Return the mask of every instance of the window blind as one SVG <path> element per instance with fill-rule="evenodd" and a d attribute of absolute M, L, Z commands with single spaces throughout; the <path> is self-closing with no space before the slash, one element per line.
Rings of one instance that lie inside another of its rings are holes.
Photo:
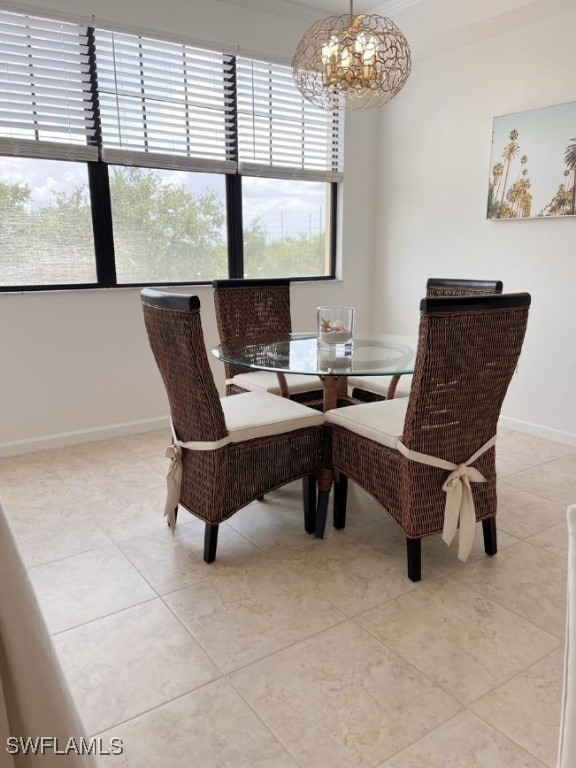
<path fill-rule="evenodd" d="M 7 154 L 33 156 L 55 159 L 94 160 L 97 156 L 97 148 L 91 144 L 94 128 L 88 60 L 88 29 L 84 26 L 0 10 L 0 153 Z"/>
<path fill-rule="evenodd" d="M 103 149 L 102 158 L 110 163 L 219 172 L 233 172 L 238 168 L 232 152 L 232 57 L 225 54 L 194 48 L 189 45 L 156 40 L 128 34 L 96 30 L 96 60 Z"/>
<path fill-rule="evenodd" d="M 238 117 L 238 151 L 240 173 L 247 175 L 257 175 L 270 177 L 338 181 L 342 178 L 342 118 L 339 112 L 326 112 L 302 98 L 295 85 L 290 67 L 246 58 L 238 57 L 236 61 Z"/>

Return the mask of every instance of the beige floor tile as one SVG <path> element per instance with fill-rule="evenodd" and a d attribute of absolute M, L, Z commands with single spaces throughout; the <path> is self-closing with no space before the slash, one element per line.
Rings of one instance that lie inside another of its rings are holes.
<path fill-rule="evenodd" d="M 310 546 L 277 553 L 277 559 L 298 574 L 305 574 L 308 581 L 313 584 L 318 593 L 349 616 L 354 615 L 375 606 L 388 599 L 413 589 L 415 585 L 407 578 L 406 567 L 405 544 L 383 554 L 372 546 L 377 538 L 379 531 L 375 534 L 364 528 L 350 528 L 326 540 L 314 540 Z"/>
<path fill-rule="evenodd" d="M 316 593 L 315 585 L 284 568 L 279 567 L 273 557 L 251 557 L 248 569 L 243 564 L 238 568 L 214 569 L 209 578 L 195 585 L 168 595 L 165 601 L 209 653 L 223 671 L 228 672 L 262 658 L 344 620 L 345 615 Z"/>
<path fill-rule="evenodd" d="M 107 533 L 114 542 L 124 542 L 143 535 L 163 531 L 167 528 L 167 520 L 164 516 L 165 495 L 163 490 L 161 493 L 152 494 L 148 492 L 138 493 L 136 502 L 133 498 L 129 500 L 125 497 L 111 495 L 89 504 L 86 509 Z M 178 525 L 183 525 L 190 520 L 179 519 Z"/>
<path fill-rule="evenodd" d="M 521 747 L 514 743 L 469 712 L 463 712 L 399 754 L 381 765 L 377 768 L 543 768 L 542 763 L 524 751 Z"/>
<path fill-rule="evenodd" d="M 511 610 L 549 632 L 563 639 L 565 631 L 567 566 L 565 561 L 560 561 L 554 555 L 528 543 L 521 541 L 495 556 L 473 563 L 459 575 L 461 583 L 486 597 Z"/>
<path fill-rule="evenodd" d="M 72 493 L 86 504 L 101 502 L 117 499 L 134 504 L 143 500 L 156 500 L 163 512 L 166 495 L 166 478 L 164 474 L 150 469 L 137 469 L 130 473 L 98 469 L 85 474 L 82 478 L 78 473 L 73 476 L 67 475 L 65 481 L 70 487 Z"/>
<path fill-rule="evenodd" d="M 110 539 L 102 529 L 95 521 L 80 514 L 77 519 L 71 518 L 64 521 L 41 523 L 32 527 L 28 526 L 24 529 L 15 526 L 15 534 L 24 562 L 30 567 L 87 552 L 110 544 Z"/>
<path fill-rule="evenodd" d="M 506 429 L 499 428 L 496 449 L 497 471 L 500 478 L 516 473 L 565 456 L 576 456 L 576 449 L 568 445 L 551 441 L 531 435 Z"/>
<path fill-rule="evenodd" d="M 11 516 L 17 513 L 34 512 L 48 513 L 51 509 L 63 506 L 70 506 L 74 503 L 78 504 L 78 499 L 63 480 L 51 472 L 36 477 L 30 474 L 21 478 L 10 477 L 6 478 L 2 477 L 0 488 L 1 497 L 6 508 Z"/>
<path fill-rule="evenodd" d="M 543 768 L 554 765 L 564 624 L 567 547 L 565 507 L 576 500 L 576 448 L 501 429 L 497 449 L 499 475 L 498 556 L 485 557 L 480 525 L 468 563 L 457 561 L 457 540 L 448 549 L 437 535 L 422 540 L 422 582 L 415 585 L 407 579 L 405 538 L 385 510 L 353 483 L 349 485 L 347 529 L 334 531 L 330 512 L 324 542 L 304 533 L 301 482 L 290 483 L 243 509 L 220 527 L 217 561 L 209 566 L 202 561 L 203 524 L 182 510 L 174 538 L 163 519 L 169 431 L 161 430 L 0 459 L 0 492 L 53 630 L 61 628 L 55 641 L 75 698 L 90 731 L 125 737 L 125 756 L 101 758 L 100 768 L 118 765 L 172 768 L 198 763 L 209 768 L 481 768 Z M 245 663 L 225 680 L 211 653 L 222 657 L 224 666 Z M 176 603 L 189 631 L 164 602 L 152 598 L 152 590 Z M 465 714 L 451 692 L 466 703 L 482 692 Z"/>
<path fill-rule="evenodd" d="M 229 520 L 229 525 L 260 548 L 268 550 L 272 547 L 293 547 L 300 548 L 309 544 L 313 541 L 313 537 L 305 532 L 302 491 L 302 485 L 300 481 L 285 486 L 266 495 L 262 501 L 255 501 L 237 512 Z"/>
<path fill-rule="evenodd" d="M 568 547 L 569 543 L 567 526 L 566 521 L 527 539 L 528 542 L 545 550 L 559 557 L 561 562 L 567 561 L 568 555 Z"/>
<path fill-rule="evenodd" d="M 2 480 L 1 488 L 10 481 L 14 481 L 17 483 L 30 483 L 31 478 L 38 481 L 52 474 L 52 469 L 45 452 L 35 452 L 8 457 L 0 458 L 0 476 Z"/>
<path fill-rule="evenodd" d="M 221 679 L 101 735 L 105 739 L 117 738 L 123 741 L 124 755 L 114 758 L 102 757 L 99 764 L 100 768 L 184 768 L 188 766 L 202 768 L 298 768 L 297 764 L 228 683 Z"/>
<path fill-rule="evenodd" d="M 162 457 L 166 466 L 165 450 L 172 440 L 169 426 L 168 428 L 130 435 L 118 439 L 117 445 L 138 456 L 144 458 L 153 458 Z"/>
<path fill-rule="evenodd" d="M 560 640 L 482 596 L 459 584 L 459 574 L 422 584 L 418 589 L 386 602 L 354 620 L 387 646 L 396 652 L 466 706 L 559 645 Z"/>
<path fill-rule="evenodd" d="M 104 730 L 190 691 L 218 677 L 221 673 L 196 642 L 160 600 L 154 600 L 125 610 L 66 631 L 54 637 L 56 648 L 74 698 L 88 732 L 92 734 Z"/>
<path fill-rule="evenodd" d="M 561 647 L 519 674 L 475 703 L 471 708 L 484 720 L 535 756 L 550 768 L 556 768 L 557 752 L 560 721 L 560 707 L 562 688 L 564 651 Z"/>
<path fill-rule="evenodd" d="M 516 473 L 505 478 L 505 482 L 510 485 L 549 500 L 558 502 L 566 506 L 576 503 L 576 455 L 574 453 L 540 465 L 536 468 Z"/>
<path fill-rule="evenodd" d="M 71 523 L 91 521 L 92 517 L 82 503 L 68 494 L 62 493 L 58 501 L 47 504 L 45 499 L 43 505 L 39 503 L 25 504 L 12 504 L 7 510 L 10 521 L 17 537 L 19 537 L 32 532 L 40 526 L 52 525 L 65 527 Z"/>
<path fill-rule="evenodd" d="M 346 622 L 230 675 L 231 682 L 303 768 L 372 768 L 454 715 L 459 709 L 459 704 L 400 658 L 354 624 Z"/>
<path fill-rule="evenodd" d="M 156 597 L 155 593 L 118 549 L 111 545 L 72 557 L 66 558 L 30 569 L 30 575 L 50 631 L 54 633 L 62 631 Z"/>
<path fill-rule="evenodd" d="M 349 547 L 351 557 L 356 560 L 355 549 L 360 543 L 371 548 L 382 561 L 390 561 L 390 567 L 400 567 L 403 575 L 407 580 L 406 539 L 403 532 L 387 512 L 385 518 L 378 523 L 371 524 L 356 530 L 347 528 L 336 534 L 341 545 Z M 458 535 L 449 547 L 444 543 L 440 534 L 426 537 L 421 542 L 422 578 L 426 581 L 440 577 L 452 572 L 469 566 L 472 562 L 486 558 L 483 539 L 482 527 L 479 523 L 476 527 L 476 535 L 473 547 L 467 562 L 463 563 L 457 559 L 458 545 Z M 498 535 L 498 546 L 500 550 L 518 542 L 517 538 L 499 530 Z"/>
<path fill-rule="evenodd" d="M 498 532 L 503 531 L 522 539 L 532 536 L 560 523 L 565 523 L 566 515 L 566 507 L 561 503 L 547 500 L 520 489 L 504 481 L 498 484 L 498 503 L 497 522 Z"/>
<path fill-rule="evenodd" d="M 226 523 L 220 525 L 219 530 L 216 562 L 209 564 L 204 562 L 203 553 L 204 523 L 181 509 L 178 518 L 178 522 L 174 536 L 165 524 L 154 533 L 121 541 L 119 545 L 126 556 L 159 594 L 166 594 L 183 588 L 199 581 L 212 578 L 215 572 L 244 563 L 249 571 L 252 558 L 260 552 L 258 548 L 234 530 Z"/>

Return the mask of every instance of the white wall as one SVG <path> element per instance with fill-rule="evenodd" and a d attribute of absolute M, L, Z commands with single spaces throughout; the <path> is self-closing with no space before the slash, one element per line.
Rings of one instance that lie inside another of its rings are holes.
<path fill-rule="evenodd" d="M 572 12 L 415 63 L 411 77 L 401 94 L 381 112 L 378 205 L 373 296 L 373 328 L 410 334 L 418 325 L 418 305 L 428 276 L 503 279 L 505 291 L 530 291 L 533 300 L 524 348 L 503 408 L 503 424 L 576 445 L 576 409 L 573 392 L 576 379 L 576 345 L 573 339 L 576 317 L 574 290 L 576 283 L 576 218 L 514 221 L 490 221 L 485 218 L 493 117 L 501 115 L 575 100 L 576 47 L 574 43 L 576 12 Z M 576 126 L 568 127 L 567 139 L 576 135 Z"/>
<path fill-rule="evenodd" d="M 0 358 L 2 365 L 0 396 L 0 456 L 167 424 L 168 405 L 145 335 L 138 289 L 122 289 L 16 294 L 0 294 Z M 94 14 L 101 23 L 136 24 L 138 28 L 242 47 L 246 51 L 260 52 L 290 58 L 307 24 L 215 1 L 181 0 L 134 0 L 90 2 L 86 0 L 40 0 L 33 7 L 85 18 Z M 342 281 L 293 284 L 291 295 L 294 331 L 313 328 L 316 305 L 344 303 L 356 306 L 359 327 L 367 330 L 370 320 L 371 279 L 375 186 L 376 113 L 353 114 L 346 120 L 345 188 L 343 197 L 340 246 Z M 217 344 L 212 288 L 198 287 L 193 290 L 200 296 L 207 347 Z M 214 359 L 213 368 L 218 385 L 223 387 L 223 365 Z M 11 5 L 27 9 L 30 5 L 16 2 Z"/>

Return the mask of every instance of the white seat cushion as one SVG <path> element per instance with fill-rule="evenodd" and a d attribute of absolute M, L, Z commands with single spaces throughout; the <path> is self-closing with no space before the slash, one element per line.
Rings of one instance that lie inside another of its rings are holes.
<path fill-rule="evenodd" d="M 271 393 L 277 395 L 281 395 L 281 390 L 276 372 L 260 371 L 251 373 L 239 374 L 232 379 L 233 383 L 244 389 L 251 391 L 262 391 Z M 286 380 L 290 394 L 300 393 L 309 391 L 322 390 L 322 384 L 317 376 L 298 374 L 286 374 Z"/>
<path fill-rule="evenodd" d="M 558 768 L 573 768 L 576 764 L 576 730 L 574 726 L 576 715 L 576 569 L 576 506 L 570 506 L 567 511 L 568 531 L 568 588 L 565 657 L 562 706 L 558 756 Z"/>
<path fill-rule="evenodd" d="M 324 414 L 287 398 L 282 398 L 266 392 L 249 392 L 221 398 L 227 428 L 232 442 L 235 443 L 243 441 L 321 425 L 324 421 Z"/>
<path fill-rule="evenodd" d="M 358 388 L 385 397 L 392 377 L 390 376 L 352 376 L 348 378 L 349 390 L 351 394 L 353 388 Z M 409 397 L 412 376 L 407 374 L 401 377 L 396 389 L 394 398 Z"/>
<path fill-rule="evenodd" d="M 13 758 L 5 751 L 8 736 L 34 737 L 48 735 L 65 746 L 73 736 L 78 744 L 84 733 L 76 706 L 72 699 L 48 630 L 28 571 L 23 561 L 7 515 L 0 501 L 0 646 L 2 650 L 0 657 L 0 757 L 1 767 L 41 765 L 47 766 L 59 764 L 56 755 L 48 750 L 45 759 L 24 756 L 23 750 Z M 80 756 L 73 751 L 63 765 L 78 768 L 95 768 L 97 760 L 91 755 Z M 47 509 L 51 502 L 46 501 Z"/>
<path fill-rule="evenodd" d="M 380 444 L 395 449 L 397 442 L 402 436 L 408 400 L 407 398 L 389 400 L 362 404 L 331 410 L 326 413 L 326 423 L 340 426 Z"/>

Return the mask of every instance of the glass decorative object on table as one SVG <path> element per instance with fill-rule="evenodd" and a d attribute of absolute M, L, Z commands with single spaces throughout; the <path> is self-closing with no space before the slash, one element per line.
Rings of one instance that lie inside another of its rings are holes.
<path fill-rule="evenodd" d="M 333 350 L 336 347 L 342 348 L 346 352 L 351 353 L 353 341 L 354 308 L 350 306 L 321 306 L 317 308 L 317 319 L 318 343 L 320 348 L 329 348 Z"/>

